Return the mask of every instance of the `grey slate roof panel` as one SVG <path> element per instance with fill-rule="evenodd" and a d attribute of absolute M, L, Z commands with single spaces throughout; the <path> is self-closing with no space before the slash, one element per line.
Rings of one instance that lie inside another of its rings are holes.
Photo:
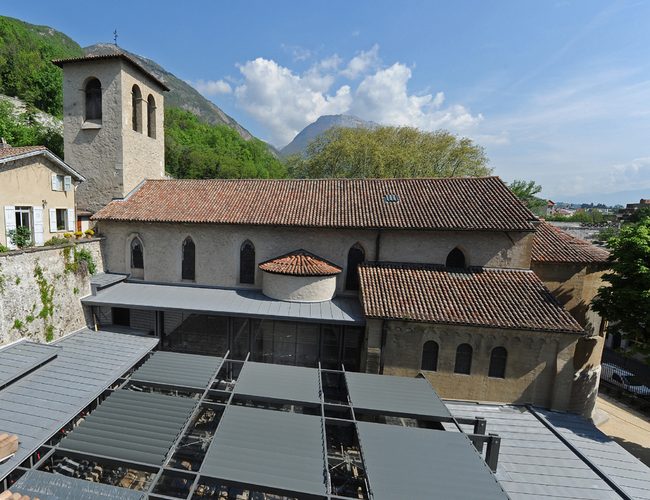
<path fill-rule="evenodd" d="M 209 448 L 200 471 L 202 475 L 224 480 L 235 481 L 264 488 L 272 488 L 306 494 L 325 495 L 326 491 L 324 449 L 321 421 L 319 416 L 283 412 L 236 406 L 229 406 L 225 411 L 214 438 Z"/>
<path fill-rule="evenodd" d="M 25 341 L 27 342 L 18 342 L 0 350 L 0 390 L 24 375 L 43 364 L 48 362 L 55 358 L 60 350 L 54 346 Z"/>
<path fill-rule="evenodd" d="M 4 388 L 0 392 L 0 430 L 18 435 L 21 444 L 16 456 L 0 465 L 0 480 L 4 477 L 57 432 L 80 411 L 117 379 L 147 354 L 159 341 L 153 338 L 108 331 L 96 332 L 85 329 L 66 337 L 54 344 L 59 350 L 57 358 Z"/>
<path fill-rule="evenodd" d="M 90 282 L 91 286 L 101 289 L 123 281 L 127 279 L 128 275 L 124 274 L 116 273 L 98 273 L 90 277 Z"/>
<path fill-rule="evenodd" d="M 42 500 L 93 500 L 104 499 L 139 500 L 143 498 L 143 493 L 136 491 L 100 483 L 96 483 L 83 480 L 36 470 L 28 470 L 11 488 L 12 493 L 18 493 Z"/>
<path fill-rule="evenodd" d="M 161 351 L 157 351 L 131 376 L 131 381 L 146 382 L 165 385 L 189 387 L 202 390 L 206 388 L 212 378 L 222 365 L 224 359 L 217 357 Z"/>
<path fill-rule="evenodd" d="M 96 455 L 103 455 L 126 461 L 136 461 L 158 466 L 162 465 L 170 449 L 192 413 L 197 403 L 194 399 L 169 396 L 156 393 L 134 392 L 123 389 L 113 393 L 72 432 L 61 441 L 60 448 Z"/>
<path fill-rule="evenodd" d="M 262 397 L 288 401 L 302 402 L 320 404 L 320 392 L 319 373 L 317 369 L 302 367 L 277 365 L 253 362 L 248 362 L 244 364 L 235 386 L 234 391 L 236 395 L 244 395 Z"/>
<path fill-rule="evenodd" d="M 345 377 L 350 399 L 354 408 L 381 412 L 387 415 L 412 415 L 450 419 L 451 413 L 437 395 L 426 380 L 421 378 L 412 378 L 383 375 L 379 377 L 371 374 L 346 372 Z"/>
<path fill-rule="evenodd" d="M 267 297 L 257 290 L 239 289 L 223 289 L 187 286 L 124 282 L 116 284 L 98 292 L 95 296 L 88 296 L 81 300 L 84 305 L 124 307 L 149 310 L 179 310 L 187 312 L 235 316 L 283 319 L 298 321 L 349 324 L 364 324 L 365 320 L 358 299 L 354 297 L 336 297 L 329 301 L 321 302 L 319 309 L 313 309 L 311 305 L 306 303 L 299 304 L 281 301 Z"/>
<path fill-rule="evenodd" d="M 502 439 L 496 476 L 502 486 L 513 500 L 529 500 L 562 498 L 589 499 L 593 500 L 608 499 L 620 499 L 619 495 L 584 462 L 558 439 L 555 435 L 524 407 L 489 404 L 471 404 L 446 401 L 447 406 L 455 417 L 473 418 L 478 416 L 487 419 L 487 433 L 497 433 Z M 454 430 L 451 425 L 444 424 L 448 431 Z M 470 426 L 462 426 L 466 432 L 471 432 Z"/>
<path fill-rule="evenodd" d="M 493 500 L 508 498 L 489 469 L 465 434 L 426 429 L 394 426 L 367 422 L 357 422 L 359 437 L 370 487 L 375 500 L 441 498 L 447 500 L 463 500 L 470 499 Z"/>
<path fill-rule="evenodd" d="M 650 499 L 650 469 L 613 440 L 583 418 L 577 415 L 535 409 L 536 413 L 540 416 L 591 462 L 597 466 L 611 480 L 632 498 L 645 500 Z"/>

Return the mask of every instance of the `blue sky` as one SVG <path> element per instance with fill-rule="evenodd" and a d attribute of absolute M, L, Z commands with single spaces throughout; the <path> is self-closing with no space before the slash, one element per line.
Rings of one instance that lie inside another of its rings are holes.
<path fill-rule="evenodd" d="M 453 2 L 357 0 L 338 1 L 138 2 L 113 1 L 109 9 L 104 2 L 2 0 L 0 13 L 62 30 L 83 46 L 102 41 L 111 41 L 114 28 L 119 32 L 118 44 L 129 50 L 153 59 L 197 88 L 255 135 L 281 148 L 293 135 L 322 114 L 349 113 L 382 123 L 414 126 L 431 130 L 442 127 L 472 138 L 485 147 L 495 173 L 508 181 L 515 178 L 534 179 L 544 186 L 544 195 L 558 200 L 630 203 L 650 193 L 650 2 L 562 1 L 457 1 Z"/>

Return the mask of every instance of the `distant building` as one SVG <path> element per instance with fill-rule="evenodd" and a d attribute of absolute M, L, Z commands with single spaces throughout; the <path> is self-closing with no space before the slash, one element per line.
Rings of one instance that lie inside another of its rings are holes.
<path fill-rule="evenodd" d="M 29 229 L 33 244 L 38 246 L 55 236 L 60 236 L 69 231 L 76 231 L 75 200 L 76 190 L 79 184 L 84 180 L 83 176 L 43 146 L 13 147 L 3 144 L 0 148 L 0 197 L 3 207 L 3 216 L 0 220 L 0 244 L 12 249 L 17 248 L 9 236 L 9 232 L 21 226 Z"/>
<path fill-rule="evenodd" d="M 617 219 L 622 222 L 627 221 L 634 213 L 640 209 L 645 208 L 650 208 L 650 199 L 640 199 L 639 203 L 633 203 L 627 204 L 625 208 L 620 208 L 617 214 Z"/>

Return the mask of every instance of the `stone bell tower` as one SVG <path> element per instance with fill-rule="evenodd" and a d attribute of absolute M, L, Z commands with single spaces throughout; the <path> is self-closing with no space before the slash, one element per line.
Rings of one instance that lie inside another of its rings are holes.
<path fill-rule="evenodd" d="M 146 70 L 132 57 L 116 48 L 112 53 L 54 61 L 63 71 L 64 158 L 67 163 L 87 178 L 76 191 L 78 211 L 94 213 L 115 198 L 123 198 L 145 179 L 161 179 L 164 175 L 164 92 L 170 89 L 155 76 Z"/>

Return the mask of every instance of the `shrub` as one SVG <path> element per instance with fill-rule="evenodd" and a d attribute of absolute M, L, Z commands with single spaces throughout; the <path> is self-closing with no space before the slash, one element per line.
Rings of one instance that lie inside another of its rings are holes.
<path fill-rule="evenodd" d="M 10 239 L 17 247 L 21 249 L 32 245 L 31 236 L 31 232 L 29 228 L 24 226 L 20 226 L 7 232 Z"/>
<path fill-rule="evenodd" d="M 0 253 L 4 253 L 9 251 L 9 248 L 1 244 L 0 245 Z"/>
<path fill-rule="evenodd" d="M 76 231 L 75 233 L 74 231 L 74 236 L 78 239 L 82 237 L 83 235 L 84 234 L 80 231 Z"/>
<path fill-rule="evenodd" d="M 73 234 L 71 233 L 67 232 L 63 234 L 64 238 L 69 239 L 73 237 Z"/>
<path fill-rule="evenodd" d="M 84 233 L 88 238 L 92 238 L 93 237 L 95 233 L 93 229 L 87 229 Z"/>
<path fill-rule="evenodd" d="M 64 245 L 69 243 L 68 239 L 55 236 L 45 242 L 44 245 L 47 246 L 51 246 Z"/>

